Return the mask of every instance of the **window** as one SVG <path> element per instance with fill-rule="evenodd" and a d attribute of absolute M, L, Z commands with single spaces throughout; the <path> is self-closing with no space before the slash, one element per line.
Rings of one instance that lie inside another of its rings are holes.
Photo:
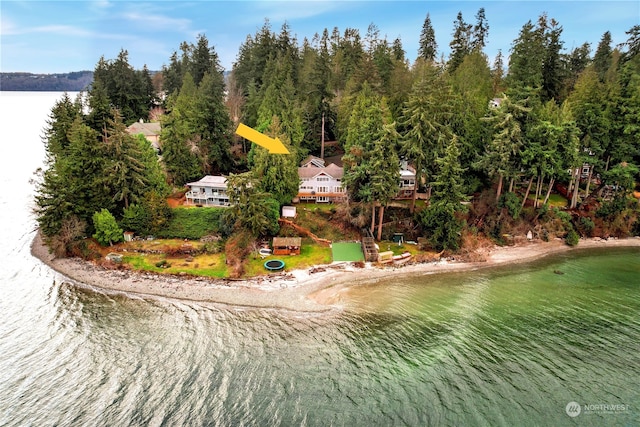
<path fill-rule="evenodd" d="M 330 180 L 329 177 L 323 176 L 321 176 L 316 178 L 316 181 L 321 182 L 328 182 Z"/>
<path fill-rule="evenodd" d="M 329 192 L 329 188 L 326 186 L 320 186 L 317 188 L 317 192 L 320 193 L 327 193 Z"/>

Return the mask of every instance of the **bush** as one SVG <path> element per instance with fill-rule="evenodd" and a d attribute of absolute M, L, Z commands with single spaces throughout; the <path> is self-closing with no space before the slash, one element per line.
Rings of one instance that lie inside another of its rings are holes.
<path fill-rule="evenodd" d="M 578 233 L 574 230 L 573 229 L 568 232 L 568 233 L 565 239 L 566 244 L 570 246 L 576 246 L 579 242 L 579 237 Z"/>
<path fill-rule="evenodd" d="M 418 219 L 421 224 L 424 231 L 427 235 L 431 246 L 437 250 L 449 250 L 454 251 L 460 249 L 461 239 L 461 235 L 464 228 L 464 221 L 458 217 L 453 205 L 442 203 L 434 203 L 418 214 Z"/>
<path fill-rule="evenodd" d="M 118 225 L 114 217 L 108 210 L 103 208 L 100 212 L 95 212 L 92 218 L 96 232 L 93 236 L 101 245 L 106 246 L 107 244 L 111 245 L 116 242 L 124 241 L 123 230 Z"/>
<path fill-rule="evenodd" d="M 595 224 L 593 220 L 591 218 L 587 217 L 581 217 L 577 225 L 578 229 L 581 233 L 587 237 L 591 237 L 595 228 Z"/>
<path fill-rule="evenodd" d="M 515 193 L 511 192 L 508 192 L 503 194 L 500 198 L 498 205 L 499 208 L 506 208 L 510 215 L 513 219 L 517 219 L 520 215 L 521 209 L 521 201 Z"/>
<path fill-rule="evenodd" d="M 174 238 L 181 239 L 198 240 L 207 235 L 220 233 L 220 217 L 227 208 L 216 208 L 209 207 L 205 208 L 179 208 L 173 209 L 173 215 L 166 227 L 157 231 L 157 236 L 163 238 Z"/>
<path fill-rule="evenodd" d="M 139 235 L 146 235 L 151 234 L 150 229 L 151 220 L 147 210 L 141 205 L 133 204 L 124 209 L 123 217 L 121 221 L 122 228 L 127 231 L 131 231 Z"/>
<path fill-rule="evenodd" d="M 124 230 L 131 231 L 139 235 L 151 235 L 159 233 L 166 227 L 170 220 L 173 212 L 166 202 L 166 199 L 157 193 L 152 191 L 138 204 L 133 204 L 124 210 L 123 217 L 120 223 Z"/>
<path fill-rule="evenodd" d="M 603 204 L 596 212 L 596 217 L 601 218 L 610 219 L 614 217 L 618 214 L 624 211 L 626 204 L 626 200 L 624 196 L 617 196 L 612 200 Z"/>

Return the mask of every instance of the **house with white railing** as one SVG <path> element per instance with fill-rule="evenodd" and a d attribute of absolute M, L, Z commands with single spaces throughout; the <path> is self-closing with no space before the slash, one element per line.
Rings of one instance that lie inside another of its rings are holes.
<path fill-rule="evenodd" d="M 227 193 L 227 178 L 223 176 L 216 176 L 208 175 L 197 181 L 186 184 L 189 188 L 185 195 L 187 204 L 203 206 L 230 206 L 229 197 Z"/>
<path fill-rule="evenodd" d="M 416 176 L 415 169 L 408 165 L 407 161 L 402 161 L 400 166 L 400 170 L 399 191 L 395 199 L 404 199 L 411 198 L 416 187 Z"/>
<path fill-rule="evenodd" d="M 344 171 L 343 167 L 333 163 L 326 165 L 325 160 L 314 156 L 310 156 L 304 160 L 298 170 L 298 175 L 300 179 L 299 189 L 297 197 L 299 201 L 314 201 L 317 203 L 341 202 L 346 200 L 347 195 L 345 187 L 343 187 L 342 182 Z M 415 171 L 412 167 L 408 166 L 407 162 L 401 162 L 399 170 L 400 176 L 398 184 L 398 193 L 395 199 L 404 199 L 411 198 L 416 185 L 416 178 Z"/>
<path fill-rule="evenodd" d="M 299 201 L 314 201 L 317 203 L 340 202 L 346 200 L 346 192 L 342 184 L 342 180 L 344 173 L 343 168 L 333 163 L 326 165 L 324 160 L 318 157 L 310 156 L 304 160 L 298 170 L 298 174 L 300 181 L 298 195 L 297 197 Z"/>

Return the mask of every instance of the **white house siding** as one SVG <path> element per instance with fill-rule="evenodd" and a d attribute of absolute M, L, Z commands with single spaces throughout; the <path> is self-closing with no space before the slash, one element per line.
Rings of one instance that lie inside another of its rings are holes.
<path fill-rule="evenodd" d="M 220 176 L 213 176 L 209 175 L 196 182 L 188 183 L 189 191 L 185 194 L 187 204 L 207 206 L 230 206 L 229 198 L 227 192 L 226 177 Z"/>
<path fill-rule="evenodd" d="M 336 202 L 343 201 L 346 197 L 346 193 L 342 185 L 343 168 L 332 164 L 326 167 L 318 167 L 314 165 L 306 164 L 308 165 L 298 168 L 298 173 L 300 180 L 298 198 L 301 201 L 330 202 Z"/>

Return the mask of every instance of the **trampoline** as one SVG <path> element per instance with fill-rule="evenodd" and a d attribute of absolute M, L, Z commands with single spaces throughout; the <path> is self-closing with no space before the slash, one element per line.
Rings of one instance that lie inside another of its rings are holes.
<path fill-rule="evenodd" d="M 272 271 L 276 271 L 282 269 L 285 265 L 284 261 L 276 259 L 271 260 L 267 261 L 264 263 L 264 267 L 268 270 Z"/>

